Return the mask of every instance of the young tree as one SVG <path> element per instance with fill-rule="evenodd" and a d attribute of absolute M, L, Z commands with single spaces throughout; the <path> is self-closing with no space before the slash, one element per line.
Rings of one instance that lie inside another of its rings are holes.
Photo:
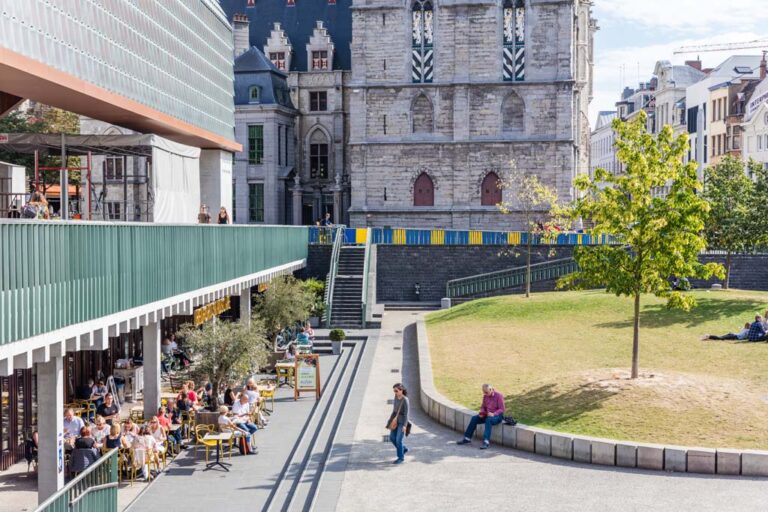
<path fill-rule="evenodd" d="M 524 224 L 527 235 L 526 264 L 526 285 L 525 296 L 530 298 L 532 238 L 536 235 L 542 233 L 552 233 L 554 226 L 551 215 L 551 209 L 557 204 L 558 198 L 556 190 L 541 183 L 537 175 L 523 172 L 519 170 L 513 160 L 511 164 L 512 170 L 500 183 L 500 189 L 508 191 L 508 199 L 496 205 L 503 214 L 519 213 L 523 216 Z"/>
<path fill-rule="evenodd" d="M 190 324 L 183 325 L 179 333 L 196 360 L 196 371 L 209 380 L 217 391 L 225 381 L 240 380 L 251 375 L 266 364 L 270 351 L 263 321 L 254 315 L 249 325 L 243 322 L 232 322 L 217 320 L 208 321 L 198 328 Z"/>
<path fill-rule="evenodd" d="M 750 207 L 750 226 L 751 230 L 748 247 L 752 249 L 759 247 L 764 247 L 768 245 L 768 203 L 765 199 L 768 195 L 768 171 L 763 164 L 750 159 L 747 165 L 749 176 L 754 182 L 754 198 Z"/>
<path fill-rule="evenodd" d="M 284 328 L 298 321 L 303 321 L 307 319 L 313 304 L 313 295 L 306 290 L 302 282 L 290 276 L 285 276 L 273 279 L 266 290 L 256 301 L 254 309 L 258 315 L 264 322 L 268 337 L 276 350 L 276 338 Z"/>
<path fill-rule="evenodd" d="M 722 160 L 704 171 L 704 198 L 709 202 L 710 210 L 706 223 L 706 236 L 709 247 L 726 251 L 725 276 L 724 286 L 727 290 L 729 286 L 732 253 L 746 249 L 751 239 L 752 207 L 755 203 L 754 194 L 754 182 L 746 175 L 744 164 L 731 156 L 727 156 Z"/>
<path fill-rule="evenodd" d="M 570 208 L 571 219 L 581 218 L 593 226 L 588 230 L 595 235 L 612 235 L 617 245 L 578 246 L 574 256 L 581 270 L 560 280 L 559 285 L 581 288 L 605 287 L 607 292 L 634 298 L 633 346 L 631 377 L 637 378 L 639 371 L 639 340 L 641 296 L 645 293 L 667 298 L 668 306 L 688 310 L 696 304 L 694 298 L 672 289 L 669 280 L 670 276 L 708 278 L 714 275 L 722 277 L 724 273 L 721 265 L 713 263 L 704 265 L 698 262 L 698 253 L 706 247 L 703 232 L 709 207 L 707 201 L 697 194 L 701 187 L 697 179 L 695 162 L 683 163 L 683 156 L 688 149 L 687 133 L 674 138 L 671 127 L 665 125 L 657 139 L 646 130 L 646 114 L 642 111 L 636 119 L 628 123 L 615 119 L 613 126 L 616 133 L 617 157 L 624 165 L 624 173 L 612 174 L 603 169 L 596 169 L 593 180 L 585 175 L 578 176 L 573 183 L 581 195 Z M 653 191 L 670 183 L 671 187 L 666 197 L 656 197 Z"/>

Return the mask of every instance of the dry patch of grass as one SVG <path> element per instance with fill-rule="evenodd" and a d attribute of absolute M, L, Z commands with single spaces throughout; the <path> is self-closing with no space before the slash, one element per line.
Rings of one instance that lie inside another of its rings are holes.
<path fill-rule="evenodd" d="M 431 315 L 427 319 L 436 385 L 448 397 L 473 409 L 480 405 L 479 384 L 491 382 L 506 395 L 508 409 L 524 423 L 567 432 L 629 440 L 715 447 L 768 448 L 768 344 L 701 341 L 702 334 L 734 331 L 758 311 L 764 311 L 768 301 L 768 294 L 732 291 L 715 293 L 696 291 L 700 306 L 690 313 L 667 310 L 659 300 L 647 297 L 641 319 L 641 378 L 633 381 L 628 374 L 631 357 L 631 302 L 599 292 L 576 292 L 537 294 L 529 300 L 516 296 L 485 299 Z"/>

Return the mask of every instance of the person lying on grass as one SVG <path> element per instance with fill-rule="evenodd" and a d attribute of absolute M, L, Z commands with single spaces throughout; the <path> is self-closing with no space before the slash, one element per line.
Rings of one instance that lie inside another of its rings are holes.
<path fill-rule="evenodd" d="M 703 339 L 708 340 L 746 340 L 751 326 L 749 322 L 746 322 L 743 329 L 737 333 L 730 333 L 723 335 L 719 336 L 715 335 L 705 335 Z"/>

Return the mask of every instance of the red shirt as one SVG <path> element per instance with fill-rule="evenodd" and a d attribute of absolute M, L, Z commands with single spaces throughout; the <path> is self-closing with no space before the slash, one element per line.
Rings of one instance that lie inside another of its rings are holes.
<path fill-rule="evenodd" d="M 170 425 L 170 419 L 164 415 L 159 415 L 158 418 L 158 423 L 163 427 L 167 429 Z"/>
<path fill-rule="evenodd" d="M 504 413 L 505 409 L 504 397 L 499 392 L 494 390 L 490 395 L 483 395 L 482 405 L 480 409 L 480 416 L 485 416 L 490 413 L 496 416 Z"/>
<path fill-rule="evenodd" d="M 187 396 L 188 400 L 189 400 L 193 403 L 197 403 L 198 399 L 197 395 L 195 391 L 189 390 Z"/>

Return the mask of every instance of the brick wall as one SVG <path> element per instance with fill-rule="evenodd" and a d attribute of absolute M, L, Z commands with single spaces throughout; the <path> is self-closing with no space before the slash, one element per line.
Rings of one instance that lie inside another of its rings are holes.
<path fill-rule="evenodd" d="M 768 255 L 733 255 L 732 260 L 730 283 L 730 288 L 753 290 L 768 291 Z M 701 261 L 705 263 L 714 262 L 725 264 L 725 256 L 706 255 L 701 257 Z M 714 279 L 709 281 L 693 280 L 692 284 L 697 287 L 709 287 L 714 283 L 723 283 L 719 280 Z"/>
<path fill-rule="evenodd" d="M 525 248 L 520 248 L 501 246 L 412 246 L 378 245 L 377 268 L 377 302 L 415 301 L 414 285 L 419 282 L 421 289 L 421 301 L 438 301 L 445 296 L 445 287 L 448 280 L 525 265 Z M 532 254 L 532 262 L 537 262 L 571 256 L 572 247 L 559 247 L 551 257 L 546 254 Z M 515 251 L 518 255 L 502 254 Z"/>
<path fill-rule="evenodd" d="M 307 266 L 296 274 L 300 279 L 315 278 L 325 282 L 326 277 L 330 267 L 332 249 L 332 245 L 309 245 L 308 249 Z"/>

